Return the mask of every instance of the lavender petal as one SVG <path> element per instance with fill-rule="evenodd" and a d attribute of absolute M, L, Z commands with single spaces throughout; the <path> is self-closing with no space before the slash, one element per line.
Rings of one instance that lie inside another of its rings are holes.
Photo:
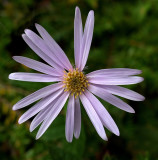
<path fill-rule="evenodd" d="M 91 83 L 103 85 L 126 85 L 139 83 L 143 81 L 144 79 L 141 77 L 136 76 L 126 77 L 100 77 L 96 76 L 94 77 L 88 78 L 89 82 Z"/>
<path fill-rule="evenodd" d="M 45 64 L 29 58 L 21 56 L 14 56 L 13 59 L 18 62 L 30 68 L 46 74 L 54 76 L 62 76 L 56 71 L 57 70 Z"/>
<path fill-rule="evenodd" d="M 78 139 L 80 135 L 81 127 L 81 112 L 79 99 L 78 96 L 75 100 L 75 105 L 74 118 L 75 116 L 74 123 L 74 134 L 75 138 L 77 138 Z"/>
<path fill-rule="evenodd" d="M 35 45 L 49 57 L 56 63 L 58 64 L 58 67 L 56 68 L 60 68 L 59 67 L 63 69 L 64 67 L 62 63 L 60 62 L 56 56 L 49 48 L 45 43 L 45 41 L 32 31 L 28 29 L 25 29 L 25 33 Z"/>
<path fill-rule="evenodd" d="M 102 85 L 94 85 L 98 87 L 103 88 L 108 92 L 115 95 L 131 100 L 136 101 L 142 101 L 146 98 L 145 97 L 139 94 L 138 93 L 126 88 L 118 86 Z"/>
<path fill-rule="evenodd" d="M 81 52 L 83 56 L 82 57 L 81 65 L 80 70 L 82 71 L 84 68 L 86 64 L 89 53 L 90 48 L 92 40 L 93 33 L 94 23 L 94 11 L 90 11 L 87 18 L 84 31 L 82 43 L 82 47 Z"/>
<path fill-rule="evenodd" d="M 67 70 L 72 69 L 72 66 L 69 60 L 64 52 L 61 48 L 49 34 L 41 25 L 37 24 L 35 24 L 36 28 L 41 36 L 44 40 L 46 44 L 50 49 L 56 56 L 56 57 L 63 65 Z"/>
<path fill-rule="evenodd" d="M 47 118 L 47 116 L 49 113 L 51 109 L 54 105 L 56 103 L 57 99 L 56 99 L 52 102 L 46 107 L 40 111 L 37 115 L 36 117 L 35 115 L 35 117 L 31 123 L 30 128 L 30 132 L 31 132 Z"/>
<path fill-rule="evenodd" d="M 63 92 L 63 88 L 59 90 L 46 97 L 41 100 L 27 111 L 21 116 L 18 122 L 20 123 L 18 124 L 20 124 L 26 121 L 35 115 L 40 111 L 46 107 L 52 102 Z"/>
<path fill-rule="evenodd" d="M 27 96 L 19 101 L 13 106 L 13 110 L 15 110 L 26 107 L 27 106 L 30 104 L 31 104 L 36 101 L 47 96 L 52 93 L 56 91 L 57 91 L 57 90 L 62 88 L 62 83 L 55 83 L 57 84 L 52 84 L 37 91 Z"/>
<path fill-rule="evenodd" d="M 119 108 L 127 112 L 131 113 L 135 113 L 134 109 L 126 103 L 124 102 L 120 99 L 107 92 L 106 90 L 99 87 L 93 86 L 95 85 L 90 85 L 88 89 L 90 91 L 97 96 L 101 98 L 111 104 L 117 107 L 118 108 Z"/>
<path fill-rule="evenodd" d="M 66 138 L 68 142 L 72 142 L 73 137 L 74 125 L 74 109 L 75 105 L 74 107 L 75 103 L 74 100 L 74 96 L 70 96 L 67 108 L 66 119 L 66 123 L 65 132 Z"/>
<path fill-rule="evenodd" d="M 90 102 L 84 94 L 83 94 L 79 96 L 81 97 L 80 98 L 83 105 L 89 117 L 97 132 L 102 139 L 107 140 L 107 136 L 106 136 L 104 128 L 102 123 L 96 112 Z"/>
<path fill-rule="evenodd" d="M 61 81 L 61 78 L 60 77 L 56 77 L 44 74 L 36 73 L 32 73 L 18 72 L 14 72 L 16 73 L 12 73 L 9 75 L 9 79 L 22 81 L 35 82 L 52 82 Z"/>
<path fill-rule="evenodd" d="M 67 98 L 68 99 L 69 94 L 70 93 L 67 92 L 63 93 L 63 95 L 61 95 L 61 96 L 54 105 L 47 116 L 47 117 L 42 124 L 36 136 L 36 139 L 39 139 L 44 133 L 50 125 L 58 115 L 66 102 Z"/>
<path fill-rule="evenodd" d="M 62 69 L 48 56 L 39 48 L 30 40 L 32 39 L 28 39 L 30 38 L 25 34 L 22 34 L 22 37 L 24 40 L 33 51 L 46 62 L 53 67 L 55 67 L 60 74 L 63 74 L 63 69 Z"/>
<path fill-rule="evenodd" d="M 112 118 L 108 112 L 98 99 L 91 93 L 87 90 L 85 91 L 85 95 L 89 100 L 93 106 L 96 112 L 99 116 L 104 126 L 110 130 L 110 131 L 119 136 L 120 132 L 119 134 L 119 130 L 117 126 Z"/>
<path fill-rule="evenodd" d="M 83 33 L 82 22 L 80 10 L 78 7 L 76 7 L 75 12 L 74 27 L 74 46 L 75 60 L 76 68 L 80 68 L 81 58 L 82 58 L 81 49 L 82 39 Z"/>
<path fill-rule="evenodd" d="M 103 76 L 111 76 L 118 77 L 135 75 L 143 73 L 142 72 L 142 71 L 137 69 L 123 68 L 114 68 L 110 69 L 102 69 L 91 72 L 88 74 L 87 73 L 87 77 L 91 77 L 100 76 L 98 75 Z"/>

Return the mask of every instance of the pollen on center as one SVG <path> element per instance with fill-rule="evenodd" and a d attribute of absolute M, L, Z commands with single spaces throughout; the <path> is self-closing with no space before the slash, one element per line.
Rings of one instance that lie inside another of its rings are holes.
<path fill-rule="evenodd" d="M 79 71 L 77 67 L 76 69 L 70 70 L 68 72 L 64 71 L 64 73 L 65 73 L 63 78 L 64 80 L 63 79 L 64 86 L 62 86 L 66 89 L 63 91 L 68 91 L 72 94 L 70 95 L 75 95 L 75 99 L 80 94 L 81 96 L 82 92 L 84 92 L 87 87 L 89 86 L 88 81 L 86 77 L 83 73 L 84 72 Z"/>

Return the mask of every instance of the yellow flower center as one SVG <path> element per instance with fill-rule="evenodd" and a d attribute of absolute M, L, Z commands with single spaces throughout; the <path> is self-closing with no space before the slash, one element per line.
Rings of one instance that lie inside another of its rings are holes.
<path fill-rule="evenodd" d="M 86 77 L 83 73 L 84 72 L 79 71 L 77 67 L 76 69 L 70 70 L 68 71 L 70 72 L 67 72 L 65 71 L 63 83 L 64 83 L 64 86 L 62 86 L 66 89 L 63 91 L 67 91 L 71 92 L 71 95 L 75 95 L 75 99 L 79 94 L 81 95 L 89 85 L 88 82 L 87 78 Z"/>

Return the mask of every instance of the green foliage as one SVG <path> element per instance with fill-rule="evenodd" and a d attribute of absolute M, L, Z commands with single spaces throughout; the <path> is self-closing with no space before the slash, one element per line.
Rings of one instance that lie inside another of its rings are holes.
<path fill-rule="evenodd" d="M 158 12 L 158 0 L 134 0 L 130 1 L 124 0 L 87 0 L 83 1 L 75 0 L 62 1 L 54 0 L 42 0 L 38 1 L 28 0 L 23 1 L 19 0 L 11 0 L 13 1 L 2 0 L 0 4 L 0 102 L 0 159 L 5 160 L 9 159 L 18 160 L 32 160 L 36 159 L 41 160 L 56 160 L 60 159 L 73 160 L 91 160 L 95 159 L 102 160 L 125 160 L 129 159 L 136 160 L 154 160 L 158 159 L 158 126 L 157 128 L 158 116 L 158 61 L 158 22 L 157 18 Z M 83 21 L 85 22 L 88 11 L 93 9 L 95 13 L 95 26 L 93 40 L 88 62 L 85 71 L 87 73 L 91 71 L 103 68 L 123 67 L 132 68 L 137 68 L 143 71 L 142 75 L 145 79 L 143 83 L 136 85 L 132 85 L 128 87 L 144 95 L 147 99 L 143 102 L 134 102 L 125 100 L 135 109 L 136 113 L 132 114 L 126 113 L 101 100 L 101 101 L 115 120 L 120 130 L 120 137 L 115 136 L 106 130 L 109 140 L 108 142 L 103 141 L 97 134 L 82 106 L 82 128 L 80 138 L 69 144 L 65 139 L 65 119 L 66 105 L 62 112 L 52 124 L 43 136 L 39 140 L 35 140 L 37 130 L 31 134 L 29 130 L 30 121 L 18 126 L 17 120 L 23 113 L 25 109 L 17 111 L 12 111 L 11 106 L 25 96 L 38 89 L 47 85 L 43 83 L 34 83 L 14 81 L 8 80 L 9 73 L 18 71 L 33 72 L 32 70 L 13 61 L 12 56 L 17 55 L 21 55 L 35 59 L 40 60 L 23 41 L 21 35 L 26 27 L 36 31 L 33 23 L 39 23 L 47 30 L 63 49 L 74 65 L 73 50 L 73 29 L 74 11 L 76 5 L 80 7 L 82 13 Z"/>

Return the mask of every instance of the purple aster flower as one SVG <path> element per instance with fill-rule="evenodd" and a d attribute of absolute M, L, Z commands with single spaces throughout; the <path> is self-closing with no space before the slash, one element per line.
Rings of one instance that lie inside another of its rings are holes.
<path fill-rule="evenodd" d="M 54 83 L 29 95 L 18 102 L 13 106 L 13 110 L 17 110 L 25 107 L 37 101 L 39 101 L 21 116 L 19 120 L 20 124 L 35 116 L 30 126 L 30 131 L 33 131 L 37 126 L 41 125 L 37 134 L 36 139 L 40 138 L 58 115 L 68 99 L 65 133 L 67 141 L 71 142 L 73 138 L 73 134 L 77 138 L 79 138 L 81 127 L 81 117 L 80 100 L 97 132 L 102 139 L 107 140 L 107 137 L 104 128 L 105 127 L 115 134 L 119 136 L 119 129 L 108 112 L 99 100 L 95 96 L 95 95 L 115 106 L 127 112 L 134 113 L 133 108 L 114 95 L 135 101 L 143 101 L 145 97 L 131 90 L 118 86 L 119 85 L 135 84 L 143 81 L 143 78 L 134 75 L 140 74 L 142 71 L 135 69 L 122 68 L 110 69 L 105 69 L 97 70 L 85 75 L 83 71 L 85 67 L 90 49 L 92 39 L 94 24 L 94 12 L 90 11 L 87 18 L 84 30 L 83 32 L 80 9 L 76 6 L 74 25 L 74 42 L 75 64 L 74 69 L 72 66 L 66 55 L 60 47 L 44 28 L 36 23 L 36 27 L 41 37 L 40 37 L 32 31 L 27 28 L 22 36 L 24 40 L 34 52 L 44 60 L 47 64 L 42 63 L 32 59 L 20 56 L 15 56 L 13 60 L 42 73 L 22 73 L 24 72 L 13 73 L 9 75 L 9 79 L 17 80 L 35 82 L 52 82 Z"/>

